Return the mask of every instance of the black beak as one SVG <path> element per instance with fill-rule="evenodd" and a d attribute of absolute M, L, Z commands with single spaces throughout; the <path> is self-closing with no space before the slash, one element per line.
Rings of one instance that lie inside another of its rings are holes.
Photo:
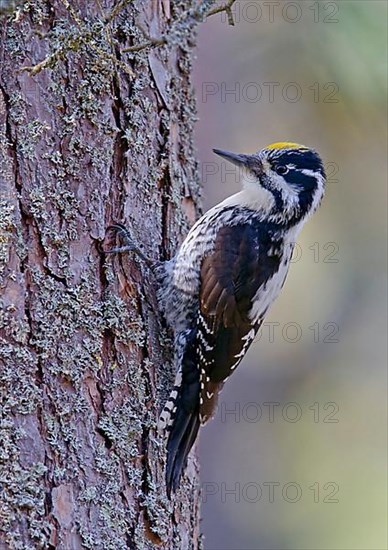
<path fill-rule="evenodd" d="M 234 153 L 217 149 L 213 149 L 213 152 L 218 155 L 224 158 L 230 162 L 240 167 L 248 165 L 250 157 L 249 155 L 239 154 Z"/>
<path fill-rule="evenodd" d="M 248 169 L 248 172 L 252 173 L 254 177 L 260 179 L 263 174 L 263 164 L 258 155 L 254 155 L 238 154 L 230 152 L 217 149 L 213 149 L 214 153 L 222 157 L 241 168 L 245 168 Z"/>

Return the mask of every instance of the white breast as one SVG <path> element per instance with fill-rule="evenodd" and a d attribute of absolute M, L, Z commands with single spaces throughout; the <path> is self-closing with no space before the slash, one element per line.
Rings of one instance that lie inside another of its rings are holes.
<path fill-rule="evenodd" d="M 278 271 L 263 285 L 258 289 L 254 297 L 252 307 L 249 313 L 249 317 L 254 324 L 261 320 L 269 308 L 278 296 L 283 285 L 288 272 L 290 262 L 293 250 L 293 245 L 302 226 L 302 222 L 290 232 L 287 239 L 284 244 L 284 253 Z"/>
<path fill-rule="evenodd" d="M 287 274 L 289 266 L 289 260 L 281 262 L 279 269 L 272 278 L 267 281 L 266 284 L 259 288 L 253 300 L 252 308 L 249 314 L 249 317 L 253 323 L 257 323 L 264 315 L 268 309 L 276 299 L 280 292 Z"/>

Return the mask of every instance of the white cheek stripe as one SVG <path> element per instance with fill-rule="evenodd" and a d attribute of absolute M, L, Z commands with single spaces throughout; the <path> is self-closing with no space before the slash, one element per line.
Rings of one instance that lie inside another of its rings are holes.
<path fill-rule="evenodd" d="M 319 205 L 322 199 L 324 194 L 325 180 L 322 175 L 318 173 L 319 174 L 307 169 L 303 169 L 302 173 L 309 176 L 314 176 L 317 180 L 317 184 L 318 184 L 309 213 L 306 219 L 313 214 Z"/>

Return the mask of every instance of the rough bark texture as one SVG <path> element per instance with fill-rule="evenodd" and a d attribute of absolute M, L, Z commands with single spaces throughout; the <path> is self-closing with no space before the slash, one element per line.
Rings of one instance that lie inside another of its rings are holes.
<path fill-rule="evenodd" d="M 164 484 L 165 446 L 155 429 L 158 413 L 173 380 L 171 337 L 156 308 L 154 282 L 146 267 L 131 255 L 116 257 L 103 254 L 113 243 L 106 238 L 106 228 L 114 221 L 124 222 L 150 258 L 169 258 L 197 214 L 199 188 L 193 146 L 194 102 L 190 79 L 194 33 L 208 2 L 201 2 L 201 8 L 191 0 L 110 1 L 33 0 L 1 19 L 0 144 L 0 312 L 1 406 L 0 549 L 56 548 L 61 549 L 181 548 L 199 548 L 198 476 L 195 461 L 190 462 L 182 487 L 172 503 L 166 499 Z M 125 53 L 121 50 L 162 36 L 167 35 L 167 43 Z M 35 70 L 22 69 L 43 62 Z"/>

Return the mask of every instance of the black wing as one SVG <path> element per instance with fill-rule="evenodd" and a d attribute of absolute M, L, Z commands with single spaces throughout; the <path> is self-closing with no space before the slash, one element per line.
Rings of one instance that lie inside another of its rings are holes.
<path fill-rule="evenodd" d="M 262 320 L 253 325 L 248 316 L 251 309 L 253 299 L 258 289 L 279 269 L 280 257 L 272 252 L 277 247 L 263 228 L 248 224 L 238 226 L 224 227 L 218 233 L 212 254 L 204 259 L 201 271 L 200 310 L 198 322 L 197 344 L 199 359 L 201 392 L 200 415 L 203 423 L 214 413 L 218 394 L 224 383 L 240 362 L 254 338 Z"/>

